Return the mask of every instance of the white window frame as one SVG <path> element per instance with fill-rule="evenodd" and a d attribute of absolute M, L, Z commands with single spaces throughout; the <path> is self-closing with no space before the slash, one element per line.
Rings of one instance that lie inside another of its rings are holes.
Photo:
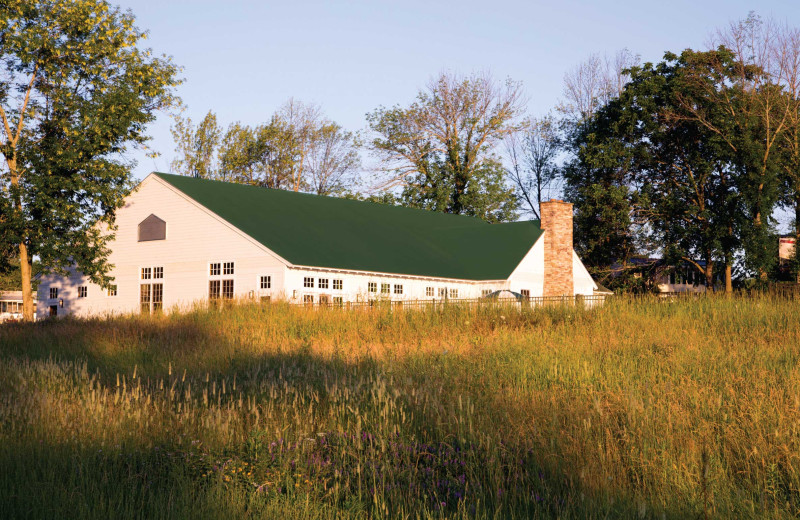
<path fill-rule="evenodd" d="M 272 289 L 272 274 L 264 274 L 259 276 L 257 281 L 259 290 L 264 291 L 268 291 Z M 266 279 L 267 287 L 264 287 L 264 279 Z"/>
<path fill-rule="evenodd" d="M 315 277 L 311 276 L 304 276 L 304 278 L 303 285 L 304 289 L 313 289 L 315 285 Z"/>
<path fill-rule="evenodd" d="M 88 286 L 84 285 L 80 285 L 77 289 L 78 289 L 78 298 L 88 298 Z"/>
<path fill-rule="evenodd" d="M 149 264 L 151 265 L 139 265 L 139 283 L 154 283 L 154 280 L 161 281 L 166 280 L 166 269 L 164 265 L 165 264 L 155 265 Z M 156 273 L 156 269 L 160 269 L 161 275 L 160 279 L 155 277 Z M 147 278 L 144 277 L 144 273 L 145 269 L 149 270 L 149 274 Z"/>
<path fill-rule="evenodd" d="M 343 279 L 333 279 L 332 282 L 332 290 L 343 290 Z"/>

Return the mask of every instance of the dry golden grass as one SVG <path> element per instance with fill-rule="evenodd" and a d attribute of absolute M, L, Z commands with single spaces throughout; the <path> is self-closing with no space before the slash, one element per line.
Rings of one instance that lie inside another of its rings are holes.
<path fill-rule="evenodd" d="M 454 306 L 427 312 L 319 310 L 283 305 L 243 305 L 217 311 L 201 309 L 156 318 L 124 317 L 107 320 L 69 320 L 0 328 L 0 502 L 15 517 L 93 516 L 206 517 L 257 515 L 307 518 L 348 517 L 483 517 L 788 518 L 800 515 L 800 306 L 789 300 L 705 298 L 674 303 L 618 300 L 593 311 L 564 307 L 525 309 Z"/>

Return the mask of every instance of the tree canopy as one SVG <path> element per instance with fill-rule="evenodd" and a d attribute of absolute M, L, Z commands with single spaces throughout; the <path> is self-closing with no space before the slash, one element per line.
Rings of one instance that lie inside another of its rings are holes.
<path fill-rule="evenodd" d="M 0 64 L 4 73 L 0 81 L 0 115 L 2 131 L 0 146 L 5 164 L 0 173 L 0 188 L 3 192 L 0 220 L 0 246 L 20 258 L 25 319 L 32 320 L 31 262 L 35 255 L 47 269 L 63 269 L 73 264 L 97 283 L 108 284 L 107 242 L 113 237 L 113 216 L 131 187 L 131 162 L 124 159 L 126 151 L 147 141 L 146 128 L 158 111 L 174 103 L 173 89 L 179 82 L 178 69 L 168 57 L 155 57 L 149 49 L 139 48 L 147 34 L 135 26 L 134 16 L 101 0 L 9 0 L 0 4 Z"/>
<path fill-rule="evenodd" d="M 494 82 L 489 75 L 473 75 L 465 77 L 444 73 L 431 81 L 426 88 L 418 92 L 416 99 L 409 107 L 379 108 L 366 116 L 374 137 L 370 147 L 382 161 L 385 173 L 384 186 L 400 186 L 403 190 L 403 199 L 408 205 L 450 213 L 473 215 L 491 221 L 513 220 L 516 216 L 517 201 L 512 188 L 505 183 L 504 170 L 495 148 L 509 134 L 518 129 L 523 103 L 521 85 L 510 80 L 503 83 Z"/>

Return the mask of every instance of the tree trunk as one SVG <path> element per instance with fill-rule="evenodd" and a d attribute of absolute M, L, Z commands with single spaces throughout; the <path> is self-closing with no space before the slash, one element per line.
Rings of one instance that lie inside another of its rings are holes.
<path fill-rule="evenodd" d="M 732 264 L 730 260 L 726 260 L 725 269 L 725 290 L 726 294 L 731 295 L 733 291 L 732 288 Z"/>
<path fill-rule="evenodd" d="M 31 264 L 32 260 L 29 256 L 27 246 L 23 243 L 19 243 L 21 277 L 23 300 L 23 320 L 30 322 L 34 321 L 34 307 L 32 285 L 32 268 Z"/>
<path fill-rule="evenodd" d="M 34 311 L 31 278 L 31 265 L 32 259 L 29 254 L 26 244 L 21 240 L 19 247 L 21 278 L 23 298 L 23 319 L 30 322 L 34 320 Z M 18 188 L 19 184 L 19 176 L 16 161 L 16 151 L 13 156 L 6 159 L 7 165 L 9 169 L 10 182 L 13 188 Z M 15 212 L 22 211 L 22 201 L 18 193 L 13 200 L 13 209 Z"/>
<path fill-rule="evenodd" d="M 794 205 L 795 203 L 795 237 L 794 256 L 793 263 L 796 270 L 796 283 L 800 284 L 800 262 L 797 261 L 800 260 L 800 238 L 800 191 L 796 191 Z"/>
<path fill-rule="evenodd" d="M 754 226 L 758 231 L 758 235 L 759 243 L 758 245 L 759 251 L 764 244 L 760 243 L 762 226 L 761 212 L 759 210 L 755 216 L 754 222 Z M 766 282 L 768 278 L 768 273 L 763 265 L 758 265 L 758 274 L 759 278 L 762 282 Z M 758 252 L 761 253 L 761 251 Z"/>
<path fill-rule="evenodd" d="M 704 271 L 706 292 L 714 291 L 713 272 L 713 262 L 708 258 Z"/>

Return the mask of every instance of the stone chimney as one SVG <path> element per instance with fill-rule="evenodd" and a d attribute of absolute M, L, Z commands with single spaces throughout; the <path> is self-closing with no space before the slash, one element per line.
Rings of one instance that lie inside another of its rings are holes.
<path fill-rule="evenodd" d="M 544 231 L 544 277 L 543 296 L 570 296 L 574 295 L 573 270 L 573 204 L 558 200 L 551 200 L 546 202 L 542 202 L 540 207 L 541 219 L 541 227 Z"/>

